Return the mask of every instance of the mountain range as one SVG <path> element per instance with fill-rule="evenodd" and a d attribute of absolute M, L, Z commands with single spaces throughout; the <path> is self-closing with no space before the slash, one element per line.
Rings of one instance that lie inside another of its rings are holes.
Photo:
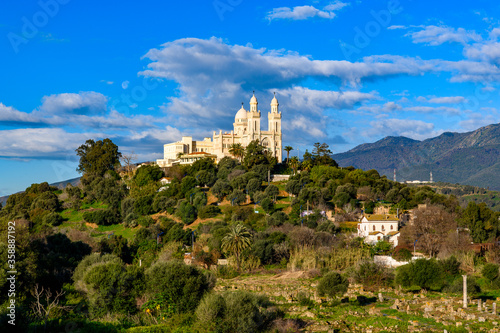
<path fill-rule="evenodd" d="M 368 143 L 360 145 L 344 153 L 336 154 L 332 156 L 341 167 L 352 166 L 366 170 L 375 169 L 382 175 L 386 175 L 389 179 L 393 179 L 395 169 L 397 181 L 420 180 L 430 180 L 430 175 L 432 171 L 434 181 L 438 181 L 477 186 L 494 190 L 500 190 L 500 124 L 492 124 L 471 132 L 461 133 L 447 132 L 435 137 L 420 141 L 404 137 L 386 137 L 374 143 Z"/>

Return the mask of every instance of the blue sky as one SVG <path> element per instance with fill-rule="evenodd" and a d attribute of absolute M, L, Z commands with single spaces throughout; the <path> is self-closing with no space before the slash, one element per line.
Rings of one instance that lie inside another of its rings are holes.
<path fill-rule="evenodd" d="M 34 182 L 55 182 L 78 176 L 75 149 L 89 139 L 111 138 L 125 155 L 134 151 L 140 161 L 160 159 L 163 144 L 191 135 L 197 139 L 209 136 L 213 130 L 230 130 L 237 110 L 244 101 L 246 108 L 254 89 L 263 115 L 267 116 L 274 91 L 277 95 L 283 116 L 284 144 L 295 148 L 291 155 L 301 154 L 315 142 L 327 142 L 334 152 L 344 152 L 362 143 L 376 141 L 388 135 L 399 135 L 421 140 L 449 131 L 465 132 L 496 122 L 499 116 L 500 44 L 500 5 L 486 0 L 449 2 L 439 1 L 271 1 L 225 0 L 181 2 L 149 0 L 143 1 L 43 0 L 0 3 L 0 65 L 3 79 L 0 84 L 0 196 L 24 189 Z"/>

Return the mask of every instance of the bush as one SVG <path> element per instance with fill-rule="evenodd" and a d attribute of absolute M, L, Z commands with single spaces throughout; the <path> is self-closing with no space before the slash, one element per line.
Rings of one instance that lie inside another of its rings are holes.
<path fill-rule="evenodd" d="M 194 311 L 205 293 L 209 291 L 209 284 L 206 275 L 200 270 L 192 266 L 188 266 L 181 262 L 173 261 L 165 263 L 161 262 L 150 267 L 146 272 L 146 280 L 148 293 L 154 298 L 160 298 L 165 299 L 168 303 L 173 305 L 176 313 L 184 313 Z"/>
<path fill-rule="evenodd" d="M 109 225 L 116 224 L 120 222 L 118 214 L 113 210 L 111 209 L 106 209 L 104 210 L 98 210 L 94 211 L 84 212 L 83 216 L 84 220 L 90 223 L 95 223 L 99 225 Z"/>
<path fill-rule="evenodd" d="M 154 224 L 155 224 L 155 222 L 153 218 L 149 216 L 140 216 L 137 220 L 138 224 L 146 228 Z"/>
<path fill-rule="evenodd" d="M 274 307 L 265 296 L 253 294 L 247 291 L 235 291 L 233 292 L 226 292 L 221 295 L 215 294 L 210 294 L 205 297 L 196 310 L 197 324 L 204 329 L 208 328 L 216 331 L 226 333 L 239 332 L 243 333 L 258 332 L 263 332 L 267 330 L 275 319 L 284 315 Z"/>
<path fill-rule="evenodd" d="M 456 257 L 452 256 L 451 257 L 438 261 L 441 266 L 443 270 L 443 272 L 450 276 L 455 276 L 459 274 L 460 272 L 460 265 L 461 265 L 460 261 L 458 261 Z"/>
<path fill-rule="evenodd" d="M 177 207 L 176 215 L 179 216 L 186 225 L 190 224 L 195 221 L 197 216 L 195 207 L 188 202 L 189 201 L 183 200 L 180 204 L 178 208 Z"/>
<path fill-rule="evenodd" d="M 269 197 L 265 197 L 261 202 L 261 205 L 265 212 L 269 214 L 273 213 L 275 209 L 274 203 L 273 202 Z"/>
<path fill-rule="evenodd" d="M 57 226 L 61 224 L 63 221 L 63 220 L 62 216 L 57 213 L 51 212 L 44 216 L 42 221 L 45 224 L 53 226 Z"/>
<path fill-rule="evenodd" d="M 138 215 L 147 215 L 152 213 L 153 211 L 152 206 L 153 200 L 151 196 L 143 196 L 139 198 L 134 202 L 134 212 Z"/>
<path fill-rule="evenodd" d="M 499 265 L 491 263 L 490 263 L 483 265 L 482 273 L 483 277 L 484 277 L 490 281 L 490 282 L 496 279 L 499 275 Z"/>
<path fill-rule="evenodd" d="M 442 288 L 444 282 L 442 269 L 435 259 L 418 259 L 400 267 L 397 270 L 395 282 L 403 287 L 407 287 L 417 286 L 423 289 L 430 290 L 428 289 L 438 290 Z"/>
<path fill-rule="evenodd" d="M 467 280 L 467 292 L 469 296 L 474 297 L 481 293 L 481 289 L 480 287 L 474 278 L 468 275 Z M 460 275 L 460 277 L 455 278 L 452 283 L 448 286 L 444 288 L 444 291 L 452 293 L 463 293 L 463 279 Z"/>
<path fill-rule="evenodd" d="M 401 247 L 396 247 L 396 248 L 393 253 L 392 258 L 396 260 L 401 262 L 401 261 L 405 262 L 411 260 L 412 256 L 412 255 L 411 251 L 405 248 Z"/>
<path fill-rule="evenodd" d="M 320 279 L 317 289 L 319 297 L 328 296 L 334 298 L 335 296 L 344 294 L 347 290 L 349 283 L 347 279 L 340 274 L 336 272 L 330 272 Z"/>
<path fill-rule="evenodd" d="M 372 261 L 364 261 L 359 263 L 356 269 L 353 273 L 353 277 L 356 283 L 361 283 L 366 289 L 373 290 L 379 287 L 391 285 L 393 278 L 391 273 L 383 266 Z"/>
<path fill-rule="evenodd" d="M 208 205 L 210 206 L 205 206 L 201 208 L 198 212 L 198 216 L 203 219 L 210 218 L 212 218 L 222 213 L 219 207 L 217 206 Z"/>

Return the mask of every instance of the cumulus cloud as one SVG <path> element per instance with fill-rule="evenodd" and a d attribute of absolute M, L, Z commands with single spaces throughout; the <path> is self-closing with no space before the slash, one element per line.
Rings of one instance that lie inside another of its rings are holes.
<path fill-rule="evenodd" d="M 15 109 L 13 107 L 7 106 L 0 102 L 0 123 L 6 124 L 13 123 L 39 123 L 40 119 L 32 114 L 30 113 L 22 112 Z"/>
<path fill-rule="evenodd" d="M 472 41 L 479 41 L 483 38 L 474 31 L 468 31 L 462 28 L 454 28 L 446 26 L 441 26 L 429 25 L 427 26 L 421 26 L 413 27 L 420 30 L 409 32 L 406 36 L 412 37 L 413 43 L 423 43 L 429 45 L 435 46 L 440 45 L 444 43 L 454 42 L 464 44 L 464 45 Z"/>
<path fill-rule="evenodd" d="M 91 91 L 87 92 L 54 94 L 43 98 L 40 110 L 44 111 L 48 113 L 55 114 L 70 112 L 76 114 L 101 114 L 105 112 L 107 107 L 107 97 L 100 93 Z"/>
<path fill-rule="evenodd" d="M 313 90 L 308 88 L 300 87 L 292 87 L 294 88 L 283 89 L 278 91 L 279 96 L 285 97 L 290 106 L 292 104 L 294 109 L 321 114 L 325 108 L 342 109 L 346 109 L 351 108 L 355 105 L 363 101 L 370 100 L 378 98 L 375 93 L 364 93 L 357 91 L 344 91 L 346 92 Z"/>
<path fill-rule="evenodd" d="M 321 10 L 313 6 L 307 5 L 291 7 L 283 7 L 275 8 L 267 14 L 266 18 L 270 21 L 278 19 L 300 20 L 304 20 L 316 17 L 327 19 L 333 19 L 336 15 L 335 11 L 338 11 L 349 4 L 338 1 L 326 6 Z"/>
<path fill-rule="evenodd" d="M 436 131 L 434 124 L 425 122 L 420 120 L 398 119 L 390 118 L 392 119 L 386 119 L 373 121 L 370 123 L 371 127 L 366 133 L 369 136 L 377 138 L 388 136 L 403 136 L 418 140 L 421 140 L 439 135 L 442 131 Z"/>
<path fill-rule="evenodd" d="M 465 100 L 466 99 L 462 96 L 449 96 L 447 97 L 434 97 L 429 99 L 428 101 L 429 103 L 442 104 L 456 104 L 463 103 Z"/>
<path fill-rule="evenodd" d="M 44 158 L 55 159 L 63 157 L 69 153 L 73 154 L 75 149 L 91 137 L 88 133 L 69 133 L 60 128 L 22 128 L 24 129 L 2 130 L 0 137 L 0 156 L 5 157 L 19 157 Z"/>

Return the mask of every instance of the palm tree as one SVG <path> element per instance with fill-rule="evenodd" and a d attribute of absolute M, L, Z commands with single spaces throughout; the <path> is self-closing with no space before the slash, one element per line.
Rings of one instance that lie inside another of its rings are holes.
<path fill-rule="evenodd" d="M 295 156 L 294 155 L 291 159 L 289 164 L 292 169 L 294 174 L 295 174 L 297 169 L 298 169 L 300 163 L 297 157 Z"/>
<path fill-rule="evenodd" d="M 236 259 L 237 267 L 238 271 L 240 271 L 240 256 L 241 252 L 250 246 L 252 236 L 246 227 L 241 224 L 230 226 L 230 230 L 228 234 L 226 234 L 222 240 L 222 250 L 225 252 L 229 252 L 234 254 Z"/>
<path fill-rule="evenodd" d="M 284 149 L 287 153 L 287 165 L 289 162 L 289 154 L 292 149 L 293 151 L 293 147 L 289 146 L 285 146 Z"/>
<path fill-rule="evenodd" d="M 241 159 L 244 155 L 244 152 L 245 150 L 241 144 L 239 143 L 234 143 L 236 144 L 232 144 L 229 149 L 229 153 L 239 160 L 241 163 Z"/>

